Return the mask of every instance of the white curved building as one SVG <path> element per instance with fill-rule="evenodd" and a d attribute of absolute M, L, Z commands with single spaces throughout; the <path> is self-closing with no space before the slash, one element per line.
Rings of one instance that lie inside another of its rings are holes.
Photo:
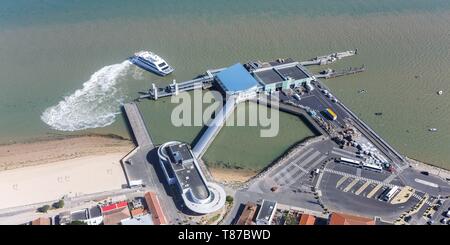
<path fill-rule="evenodd" d="M 225 203 L 226 194 L 222 187 L 215 183 L 209 182 L 207 181 L 202 172 L 195 157 L 187 144 L 176 141 L 172 141 L 164 144 L 159 147 L 158 152 L 159 161 L 169 184 L 176 184 L 180 192 L 185 205 L 192 211 L 196 213 L 203 214 L 214 212 L 222 208 Z"/>

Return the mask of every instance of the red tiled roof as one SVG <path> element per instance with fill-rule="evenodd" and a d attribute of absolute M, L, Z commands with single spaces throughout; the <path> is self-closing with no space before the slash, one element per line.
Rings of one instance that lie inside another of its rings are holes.
<path fill-rule="evenodd" d="M 115 225 L 120 224 L 121 220 L 123 220 L 131 217 L 130 212 L 128 208 L 122 208 L 120 209 L 115 209 L 106 213 L 103 214 L 103 221 L 104 225 Z"/>
<path fill-rule="evenodd" d="M 144 196 L 145 199 L 148 207 L 151 213 L 152 218 L 155 225 L 162 225 L 167 224 L 167 221 L 163 212 L 162 208 L 161 208 L 159 200 L 157 196 L 154 192 L 146 192 Z"/>
<path fill-rule="evenodd" d="M 300 220 L 299 225 L 314 225 L 315 223 L 316 218 L 312 215 L 308 214 L 302 214 Z"/>
<path fill-rule="evenodd" d="M 101 207 L 102 212 L 106 212 L 121 208 L 125 207 L 129 204 L 128 203 L 127 201 L 122 201 L 120 202 L 119 202 L 107 205 Z"/>
<path fill-rule="evenodd" d="M 330 215 L 329 224 L 330 225 L 375 225 L 375 220 L 372 218 L 370 218 L 358 216 L 347 214 L 334 212 Z"/>
<path fill-rule="evenodd" d="M 248 202 L 245 207 L 239 219 L 236 224 L 239 225 L 251 225 L 252 223 L 253 217 L 255 216 L 256 208 L 256 204 L 252 203 L 253 202 Z"/>
<path fill-rule="evenodd" d="M 32 225 L 51 225 L 51 223 L 50 218 L 45 218 L 41 217 L 39 218 L 38 218 L 32 221 L 31 224 Z"/>
<path fill-rule="evenodd" d="M 136 217 L 144 214 L 145 212 L 143 208 L 138 208 L 131 210 L 131 215 L 134 217 Z"/>

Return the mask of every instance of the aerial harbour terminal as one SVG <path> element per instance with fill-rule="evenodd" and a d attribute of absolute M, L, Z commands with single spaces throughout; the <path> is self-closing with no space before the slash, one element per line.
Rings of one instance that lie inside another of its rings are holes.
<path fill-rule="evenodd" d="M 320 79 L 355 74 L 365 70 L 364 65 L 359 68 L 351 68 L 338 72 L 329 69 L 322 73 L 312 74 L 305 66 L 329 64 L 343 58 L 357 54 L 356 50 L 320 56 L 307 61 L 299 62 L 290 58 L 273 60 L 268 62 L 252 61 L 243 64 L 237 63 L 228 67 L 209 70 L 195 79 L 178 83 L 176 81 L 164 87 L 157 87 L 153 84 L 149 91 L 143 92 L 137 100 L 147 98 L 155 101 L 162 97 L 177 96 L 179 93 L 196 89 L 214 89 L 224 95 L 223 105 L 196 139 L 192 149 L 188 144 L 175 141 L 171 141 L 158 146 L 146 144 L 136 151 L 136 155 L 141 155 L 140 159 L 145 159 L 151 150 L 156 149 L 158 162 L 149 160 L 153 165 L 157 164 L 162 169 L 165 181 L 164 185 L 175 186 L 177 190 L 175 195 L 181 198 L 184 206 L 192 213 L 203 215 L 215 215 L 226 207 L 227 194 L 232 196 L 237 203 L 222 222 L 230 225 L 239 215 L 240 206 L 248 202 L 262 205 L 261 200 L 271 200 L 273 207 L 298 207 L 325 214 L 330 210 L 350 211 L 355 214 L 380 217 L 391 222 L 403 222 L 404 213 L 413 213 L 424 204 L 431 205 L 442 196 L 450 193 L 450 186 L 434 176 L 424 175 L 412 168 L 408 161 L 343 104 Z M 251 101 L 299 116 L 317 134 L 307 145 L 302 143 L 279 160 L 253 178 L 234 193 L 226 193 L 222 187 L 216 183 L 201 159 L 237 105 L 246 101 Z M 126 104 L 124 108 L 134 134 L 146 136 L 136 138 L 141 142 L 151 142 L 150 136 L 146 134 L 145 125 L 137 118 L 141 117 L 136 108 Z M 126 172 L 139 174 L 127 176 L 129 183 L 141 180 L 148 185 L 160 185 L 155 181 L 146 181 L 146 176 L 136 169 L 146 169 L 135 163 L 142 161 L 146 166 L 147 162 L 132 156 L 125 159 L 133 164 L 124 164 Z M 267 216 L 266 223 L 276 222 L 276 209 Z M 414 222 L 422 222 L 419 214 L 412 218 Z M 161 198 L 170 206 L 171 199 Z M 173 223 L 178 217 L 168 217 Z M 159 191 L 160 196 L 164 197 L 164 191 Z M 260 94 L 269 95 L 270 100 L 266 98 Z"/>

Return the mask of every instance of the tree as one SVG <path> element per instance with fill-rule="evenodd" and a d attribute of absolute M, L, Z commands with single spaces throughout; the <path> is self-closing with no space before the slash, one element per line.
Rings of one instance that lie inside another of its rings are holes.
<path fill-rule="evenodd" d="M 50 206 L 49 205 L 45 205 L 43 206 L 39 208 L 38 207 L 38 211 L 43 213 L 47 213 L 50 208 Z"/>
<path fill-rule="evenodd" d="M 63 208 L 65 204 L 63 199 L 62 199 L 57 202 L 53 204 L 53 207 L 56 209 Z"/>
<path fill-rule="evenodd" d="M 228 195 L 227 197 L 226 195 L 226 202 L 230 204 L 233 203 L 234 200 L 233 197 Z"/>

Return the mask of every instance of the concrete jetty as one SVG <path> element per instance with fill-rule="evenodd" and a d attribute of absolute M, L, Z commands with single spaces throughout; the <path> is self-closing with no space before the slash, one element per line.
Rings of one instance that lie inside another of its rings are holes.
<path fill-rule="evenodd" d="M 146 127 L 142 116 L 136 104 L 134 103 L 128 103 L 123 106 L 127 117 L 136 142 L 137 146 L 145 147 L 149 147 L 153 148 L 154 146 L 150 136 Z"/>
<path fill-rule="evenodd" d="M 304 66 L 315 65 L 325 65 L 333 63 L 336 61 L 346 57 L 349 57 L 357 54 L 357 49 L 353 50 L 351 50 L 342 52 L 338 52 L 322 56 L 318 56 L 310 60 L 300 62 L 300 64 Z"/>

